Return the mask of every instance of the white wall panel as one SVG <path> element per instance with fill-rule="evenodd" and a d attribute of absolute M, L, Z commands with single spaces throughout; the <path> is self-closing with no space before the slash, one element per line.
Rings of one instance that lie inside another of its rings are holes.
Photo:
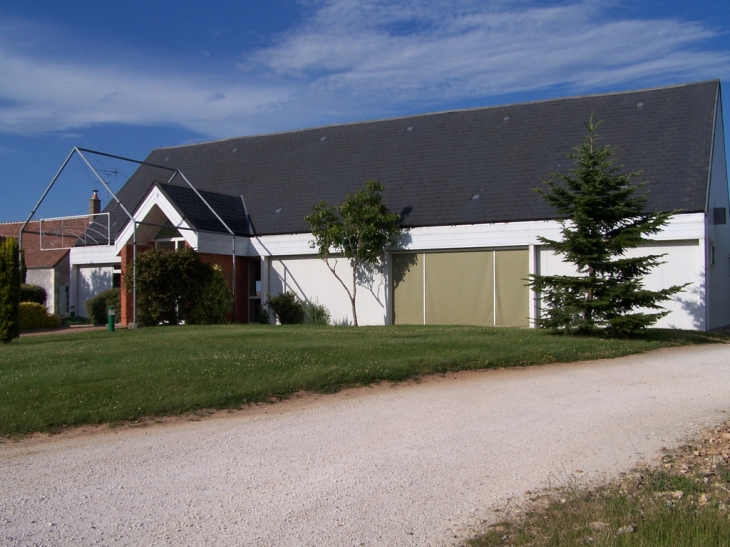
<path fill-rule="evenodd" d="M 655 326 L 663 328 L 674 328 L 700 330 L 705 330 L 705 315 L 704 288 L 702 281 L 703 256 L 699 241 L 658 242 L 627 252 L 627 258 L 652 254 L 667 254 L 662 260 L 666 262 L 653 270 L 645 280 L 645 286 L 652 291 L 670 286 L 690 283 L 692 284 L 663 305 L 670 313 L 659 321 Z M 576 271 L 572 264 L 563 262 L 561 257 L 553 253 L 548 247 L 538 247 L 537 271 L 541 275 L 575 275 Z"/>
<path fill-rule="evenodd" d="M 727 164 L 725 153 L 725 142 L 721 104 L 718 103 L 716 115 L 715 138 L 713 145 L 713 153 L 708 204 L 707 235 L 708 240 L 707 283 L 707 293 L 709 328 L 712 329 L 730 325 L 730 205 L 728 201 L 728 187 Z M 714 208 L 725 208 L 725 224 L 714 224 Z M 709 244 L 714 245 L 715 263 L 710 264 Z"/>
<path fill-rule="evenodd" d="M 71 249 L 69 254 L 71 266 L 77 265 L 108 264 L 121 264 L 121 258 L 114 246 L 92 246 L 88 247 L 75 247 Z"/>
<path fill-rule="evenodd" d="M 298 257 L 275 258 L 271 260 L 268 283 L 268 291 L 271 296 L 288 290 L 294 292 L 302 299 L 319 302 L 328 308 L 334 322 L 352 324 L 352 316 L 350 300 L 345 290 L 329 270 L 324 262 L 316 257 Z M 386 288 L 384 276 L 377 272 L 372 278 L 359 285 L 357 291 L 357 307 L 358 321 L 360 325 L 384 325 L 386 320 Z M 340 258 L 337 262 L 337 272 L 345 283 L 350 283 L 352 271 L 347 261 Z"/>
<path fill-rule="evenodd" d="M 26 283 L 43 287 L 47 294 L 47 299 L 45 304 L 50 313 L 55 313 L 53 303 L 54 305 L 54 298 L 55 286 L 54 281 L 55 273 L 53 268 L 28 268 L 26 274 Z"/>
<path fill-rule="evenodd" d="M 76 315 L 86 317 L 85 302 L 102 291 L 113 288 L 113 266 L 108 266 L 84 267 L 78 267 L 76 278 Z"/>

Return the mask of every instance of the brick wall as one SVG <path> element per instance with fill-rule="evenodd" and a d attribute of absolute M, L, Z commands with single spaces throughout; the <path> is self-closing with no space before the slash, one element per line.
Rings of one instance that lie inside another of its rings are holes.
<path fill-rule="evenodd" d="M 120 321 L 121 325 L 127 325 L 133 321 L 133 308 L 132 289 L 123 282 L 121 293 L 121 316 Z M 133 245 L 127 245 L 120 251 L 122 280 L 127 270 L 127 266 L 132 264 L 134 252 Z M 149 246 L 137 245 L 137 253 L 140 254 L 149 248 Z"/>

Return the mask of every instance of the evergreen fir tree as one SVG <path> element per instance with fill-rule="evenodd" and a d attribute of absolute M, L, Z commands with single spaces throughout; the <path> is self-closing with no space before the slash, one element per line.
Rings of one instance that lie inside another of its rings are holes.
<path fill-rule="evenodd" d="M 598 146 L 597 125 L 592 118 L 586 125 L 588 132 L 582 144 L 566 155 L 576 164 L 567 174 L 556 174 L 557 181 L 545 180 L 548 190 L 536 189 L 558 212 L 561 225 L 562 241 L 554 241 L 540 236 L 541 242 L 550 246 L 568 262 L 576 266 L 578 276 L 531 276 L 530 284 L 541 297 L 542 307 L 538 325 L 556 331 L 590 333 L 597 327 L 603 327 L 610 336 L 624 336 L 638 333 L 668 313 L 659 304 L 680 291 L 685 286 L 675 286 L 652 292 L 643 286 L 643 277 L 660 263 L 662 255 L 651 255 L 627 259 L 625 252 L 649 241 L 645 236 L 659 232 L 671 217 L 671 213 L 645 212 L 646 195 L 635 192 L 646 183 L 634 184 L 632 180 L 639 172 L 623 174 L 621 165 L 615 165 L 612 160 L 613 150 L 610 146 Z"/>
<path fill-rule="evenodd" d="M 19 311 L 21 280 L 21 273 L 19 261 L 19 251 L 16 237 L 7 237 L 0 244 L 0 341 L 7 343 L 19 336 Z"/>

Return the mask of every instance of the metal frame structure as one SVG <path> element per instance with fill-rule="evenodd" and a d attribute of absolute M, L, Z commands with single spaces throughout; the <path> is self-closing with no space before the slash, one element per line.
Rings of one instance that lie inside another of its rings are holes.
<path fill-rule="evenodd" d="M 84 246 L 88 246 L 89 239 L 92 245 L 100 245 L 102 241 L 110 242 L 110 215 L 108 212 L 88 215 L 79 215 L 39 219 L 39 230 L 40 250 L 66 249 L 71 248 L 64 243 L 66 238 L 73 240 L 74 245 L 83 240 Z M 61 239 L 60 246 L 44 246 L 44 237 Z M 44 226 L 44 223 L 56 223 L 60 221 L 60 230 L 56 228 L 51 228 L 49 232 Z M 78 224 L 75 225 L 71 222 L 75 220 L 83 221 L 83 228 Z M 76 228 L 75 230 L 64 227 L 66 223 L 70 224 Z M 98 219 L 106 219 L 106 225 L 102 222 Z M 102 231 L 105 227 L 106 234 Z"/>
<path fill-rule="evenodd" d="M 136 286 L 137 229 L 138 225 L 163 226 L 159 224 L 141 221 L 137 221 L 112 190 L 84 155 L 84 153 L 92 154 L 160 169 L 171 172 L 171 177 L 167 180 L 167 184 L 171 183 L 178 174 L 201 200 L 228 232 L 232 238 L 232 293 L 234 301 L 233 312 L 233 321 L 236 321 L 236 235 L 210 204 L 205 199 L 181 171 L 175 168 L 169 167 L 84 148 L 74 147 L 58 171 L 49 184 L 20 229 L 18 239 L 20 253 L 22 253 L 22 233 L 33 218 L 36 212 L 74 155 L 78 154 L 84 163 L 94 174 L 98 180 L 111 195 L 126 215 L 133 226 L 133 284 L 132 291 L 133 305 L 132 322 L 136 324 L 136 305 L 137 301 Z M 195 231 L 201 231 L 190 228 L 186 228 Z"/>

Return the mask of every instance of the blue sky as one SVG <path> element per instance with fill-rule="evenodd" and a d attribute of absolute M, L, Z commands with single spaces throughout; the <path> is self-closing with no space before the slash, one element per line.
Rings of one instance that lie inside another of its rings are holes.
<path fill-rule="evenodd" d="M 717 0 L 671 1 L 576 0 L 558 1 L 502 0 L 400 0 L 202 1 L 50 2 L 1 2 L 0 7 L 0 221 L 24 220 L 74 145 L 143 160 L 151 149 L 207 140 L 427 112 L 641 88 L 719 78 L 726 87 L 730 76 L 730 10 Z M 92 188 L 100 187 L 77 162 L 67 169 L 38 215 L 48 217 L 83 213 Z M 122 186 L 134 166 L 105 160 L 94 165 L 120 173 L 106 175 L 115 190 Z M 725 127 L 729 126 L 729 89 L 725 87 Z"/>

